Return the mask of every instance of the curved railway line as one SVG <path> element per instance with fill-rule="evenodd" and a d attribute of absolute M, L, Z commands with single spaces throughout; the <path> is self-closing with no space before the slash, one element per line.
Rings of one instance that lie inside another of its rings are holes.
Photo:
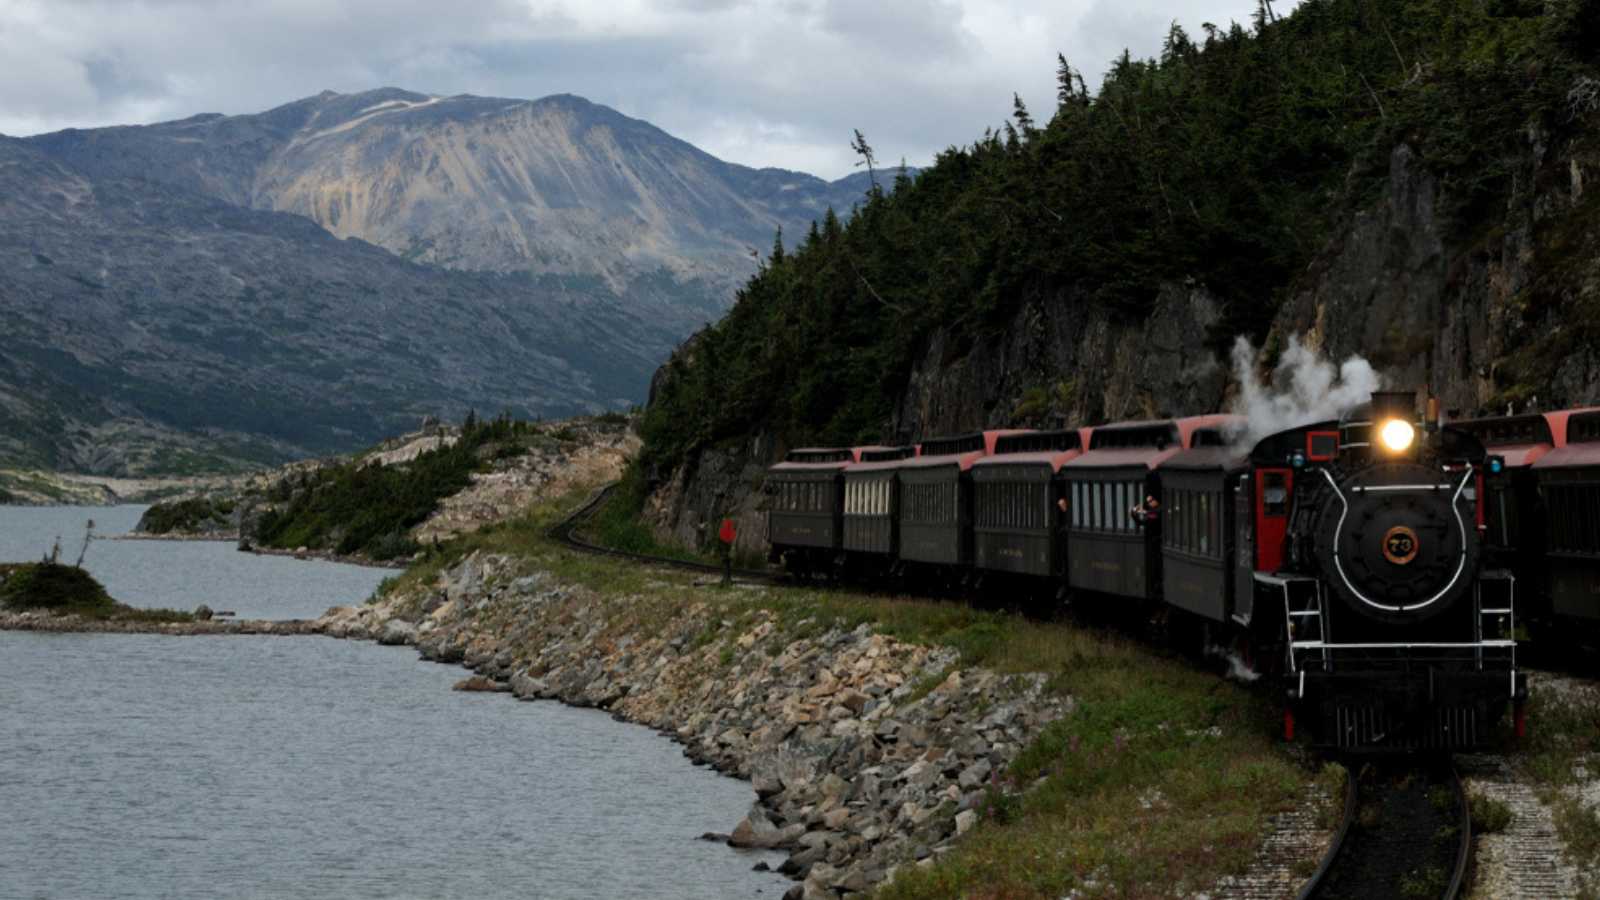
<path fill-rule="evenodd" d="M 1441 764 L 1430 767 L 1408 766 L 1388 770 L 1367 765 L 1352 773 L 1348 783 L 1342 820 L 1319 867 L 1297 895 L 1298 900 L 1337 900 L 1383 896 L 1454 899 L 1461 894 L 1470 861 L 1472 843 L 1469 808 L 1464 787 L 1455 769 Z"/>
<path fill-rule="evenodd" d="M 644 554 L 610 548 L 588 540 L 581 535 L 578 528 L 591 517 L 609 497 L 618 484 L 614 482 L 599 489 L 580 506 L 549 529 L 547 536 L 563 545 L 581 552 L 720 576 L 726 571 L 719 565 L 656 555 Z M 733 578 L 774 584 L 780 579 L 770 571 L 732 569 Z"/>
<path fill-rule="evenodd" d="M 1298 893 L 1297 900 L 1337 900 L 1378 896 L 1435 897 L 1452 900 L 1460 895 L 1468 869 L 1472 847 L 1469 810 L 1464 786 L 1453 767 L 1440 764 L 1389 770 L 1367 766 L 1355 770 L 1349 779 L 1341 822 L 1319 866 Z M 725 569 L 713 564 L 609 548 L 584 538 L 579 530 L 611 495 L 616 483 L 604 486 L 546 532 L 552 540 L 580 552 L 719 576 Z M 735 579 L 778 584 L 783 578 L 769 571 L 733 569 Z"/>

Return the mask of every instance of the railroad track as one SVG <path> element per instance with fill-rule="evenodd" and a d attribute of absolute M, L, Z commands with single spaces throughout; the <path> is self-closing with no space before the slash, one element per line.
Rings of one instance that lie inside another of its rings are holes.
<path fill-rule="evenodd" d="M 605 502 L 618 484 L 614 482 L 599 489 L 579 507 L 548 530 L 548 537 L 570 548 L 581 552 L 720 576 L 724 573 L 724 568 L 718 565 L 668 557 L 620 550 L 597 544 L 584 538 L 579 530 Z M 776 583 L 780 578 L 768 571 L 732 569 L 734 579 L 750 582 Z"/>
<path fill-rule="evenodd" d="M 1452 900 L 1460 894 L 1470 860 L 1471 846 L 1470 816 L 1464 787 L 1454 768 L 1445 764 L 1383 768 L 1371 764 L 1351 771 L 1342 820 L 1331 844 L 1320 865 L 1298 895 L 1298 900 L 1338 900 L 1381 897 L 1436 898 Z"/>

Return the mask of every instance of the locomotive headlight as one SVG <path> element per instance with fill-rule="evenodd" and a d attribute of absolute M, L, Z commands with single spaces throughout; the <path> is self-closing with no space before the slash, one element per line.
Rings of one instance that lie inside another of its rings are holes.
<path fill-rule="evenodd" d="M 1390 451 L 1398 453 L 1406 450 L 1412 445 L 1415 434 L 1415 429 L 1410 423 L 1399 419 L 1390 419 L 1382 424 L 1379 435 L 1382 442 Z"/>

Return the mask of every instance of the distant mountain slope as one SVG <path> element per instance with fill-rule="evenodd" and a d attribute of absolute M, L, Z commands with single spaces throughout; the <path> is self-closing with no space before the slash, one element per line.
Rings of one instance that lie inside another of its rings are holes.
<path fill-rule="evenodd" d="M 830 205 L 845 214 L 868 188 L 864 174 L 830 183 L 805 174 L 727 164 L 644 122 L 570 95 L 531 101 L 426 95 L 387 88 L 351 96 L 327 92 L 256 115 L 203 115 L 157 125 L 75 130 L 0 142 L 0 313 L 8 323 L 0 356 L 0 462 L 104 473 L 172 471 L 354 448 L 433 413 L 459 416 L 467 408 L 560 416 L 641 402 L 651 373 L 679 339 L 720 316 L 768 250 L 777 228 L 796 240 Z"/>
<path fill-rule="evenodd" d="M 0 363 L 0 457 L 35 465 L 103 472 L 181 468 L 182 452 L 260 460 L 356 446 L 415 423 L 424 413 L 460 415 L 469 407 L 551 415 L 619 406 L 642 397 L 650 373 L 676 334 L 644 321 L 603 290 L 584 296 L 525 275 L 465 273 L 412 264 L 361 241 L 342 241 L 299 216 L 239 208 L 201 194 L 130 177 L 89 178 L 20 141 L 0 138 L 0 309 L 8 323 Z"/>
<path fill-rule="evenodd" d="M 691 329 L 721 314 L 780 228 L 796 238 L 831 205 L 843 213 L 862 197 L 866 181 L 856 176 L 835 184 L 801 173 L 726 164 L 649 124 L 575 96 L 559 95 L 532 101 L 462 96 L 444 98 L 388 88 L 352 95 L 327 92 L 258 115 L 204 116 L 150 126 L 67 131 L 28 139 L 33 146 L 93 177 L 144 176 L 242 206 L 305 215 L 339 237 L 358 237 L 407 258 L 459 269 L 547 274 L 601 281 L 612 293 L 635 296 L 649 318 Z"/>

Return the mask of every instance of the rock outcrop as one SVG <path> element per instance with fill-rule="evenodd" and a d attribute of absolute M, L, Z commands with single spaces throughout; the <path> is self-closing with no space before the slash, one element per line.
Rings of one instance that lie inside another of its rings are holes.
<path fill-rule="evenodd" d="M 665 599 L 655 595 L 606 596 L 522 569 L 505 557 L 475 554 L 442 575 L 438 583 L 364 607 L 334 609 L 318 623 L 325 634 L 414 644 L 425 658 L 465 665 L 525 700 L 548 699 L 609 710 L 620 718 L 657 728 L 683 744 L 689 757 L 751 781 L 757 800 L 726 838 L 734 846 L 784 849 L 790 854 L 780 870 L 803 882 L 796 890 L 808 898 L 861 892 L 892 877 L 897 867 L 931 861 L 981 818 L 999 794 L 1023 789 L 998 774 L 1048 723 L 1072 711 L 1073 700 L 1045 690 L 1042 675 L 1004 675 L 960 665 L 955 651 L 899 642 L 864 626 L 848 631 L 783 618 L 768 610 L 732 601 Z"/>
<path fill-rule="evenodd" d="M 1387 171 L 1354 173 L 1350 181 L 1381 189 L 1339 200 L 1351 207 L 1307 267 L 1285 290 L 1265 343 L 1281 348 L 1292 335 L 1334 361 L 1361 355 L 1393 386 L 1431 388 L 1451 415 L 1467 416 L 1518 407 L 1556 408 L 1600 402 L 1600 357 L 1591 323 L 1600 312 L 1600 233 L 1591 224 L 1600 202 L 1584 185 L 1600 160 L 1582 141 L 1553 147 L 1537 127 L 1524 131 L 1502 206 L 1466 211 L 1409 143 L 1397 143 L 1387 157 Z M 1022 303 L 1009 321 L 976 337 L 961 326 L 936 330 L 925 338 L 878 438 L 889 443 L 1000 426 L 1095 423 L 1226 409 L 1237 384 L 1226 351 L 1224 304 L 1203 285 L 1172 282 L 1161 287 L 1150 317 L 1132 321 L 1074 295 L 1071 289 Z M 648 513 L 661 535 L 690 541 L 698 523 L 730 513 L 740 517 L 748 534 L 763 532 L 757 494 L 765 467 L 780 459 L 787 445 L 758 422 L 747 435 L 693 451 L 676 471 L 659 473 Z"/>

